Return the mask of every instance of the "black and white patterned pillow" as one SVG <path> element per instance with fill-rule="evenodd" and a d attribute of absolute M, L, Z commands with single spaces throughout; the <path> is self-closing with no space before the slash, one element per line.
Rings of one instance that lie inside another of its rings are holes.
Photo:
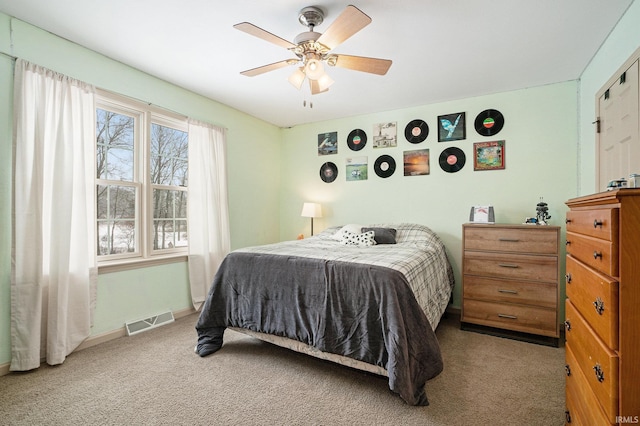
<path fill-rule="evenodd" d="M 344 230 L 341 237 L 341 243 L 347 245 L 368 246 L 372 246 L 377 244 L 374 238 L 376 232 L 372 231 L 361 233 L 356 233 Z"/>

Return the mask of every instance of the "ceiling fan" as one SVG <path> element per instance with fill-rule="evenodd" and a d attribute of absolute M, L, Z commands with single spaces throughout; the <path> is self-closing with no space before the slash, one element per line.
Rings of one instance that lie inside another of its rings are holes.
<path fill-rule="evenodd" d="M 312 95 L 327 91 L 334 82 L 329 75 L 325 72 L 323 63 L 333 66 L 380 75 L 385 75 L 392 64 L 391 60 L 331 53 L 332 50 L 366 26 L 373 20 L 354 5 L 349 5 L 323 33 L 314 32 L 314 28 L 322 23 L 324 19 L 324 14 L 322 10 L 312 6 L 303 8 L 299 13 L 299 22 L 310 30 L 296 36 L 293 43 L 286 40 L 247 22 L 236 24 L 234 28 L 282 47 L 294 53 L 297 57 L 254 68 L 241 72 L 242 75 L 251 77 L 288 66 L 299 65 L 295 72 L 288 78 L 289 82 L 299 90 L 307 77 Z"/>

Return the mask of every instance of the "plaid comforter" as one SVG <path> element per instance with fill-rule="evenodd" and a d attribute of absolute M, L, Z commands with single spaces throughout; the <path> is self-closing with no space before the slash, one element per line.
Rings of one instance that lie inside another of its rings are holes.
<path fill-rule="evenodd" d="M 419 305 L 423 310 L 434 331 L 450 300 L 454 282 L 453 270 L 448 260 L 444 245 L 436 233 L 424 225 L 403 223 L 401 224 L 380 224 L 366 225 L 370 227 L 382 227 L 396 229 L 396 244 L 384 244 L 366 247 L 341 245 L 334 236 L 341 226 L 330 227 L 315 236 L 306 239 L 245 248 L 235 251 L 295 256 L 373 265 L 391 268 L 403 274 L 407 280 Z"/>
<path fill-rule="evenodd" d="M 397 244 L 366 247 L 343 245 L 332 236 L 338 228 L 328 230 L 309 239 L 236 250 L 226 257 L 217 273 L 197 324 L 198 340 L 197 351 L 202 357 L 221 349 L 225 327 L 235 327 L 285 337 L 305 343 L 321 351 L 341 355 L 385 368 L 389 377 L 389 387 L 411 405 L 428 405 L 424 383 L 442 371 L 442 359 L 434 330 L 448 300 L 453 282 L 453 275 L 442 244 L 435 234 L 422 225 L 393 225 L 397 232 Z"/>

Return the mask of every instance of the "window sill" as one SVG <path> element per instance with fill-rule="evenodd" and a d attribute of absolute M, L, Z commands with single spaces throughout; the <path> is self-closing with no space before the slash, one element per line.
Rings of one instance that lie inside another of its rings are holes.
<path fill-rule="evenodd" d="M 98 263 L 98 274 L 105 274 L 123 271 L 138 269 L 175 263 L 188 262 L 188 255 L 184 254 L 178 254 L 180 255 L 162 256 L 156 256 L 152 258 L 141 258 L 112 261 L 107 261 Z"/>

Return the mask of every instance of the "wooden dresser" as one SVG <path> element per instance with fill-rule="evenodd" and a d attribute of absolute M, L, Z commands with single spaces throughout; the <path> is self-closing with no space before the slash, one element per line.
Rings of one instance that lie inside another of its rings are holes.
<path fill-rule="evenodd" d="M 463 295 L 461 321 L 462 329 L 495 332 L 517 338 L 521 338 L 557 346 L 559 335 L 558 303 L 559 295 L 559 238 L 560 228 L 556 226 L 492 224 L 464 224 L 463 229 Z M 515 333 L 503 333 L 508 330 Z"/>
<path fill-rule="evenodd" d="M 566 421 L 573 425 L 602 425 L 640 422 L 640 189 L 621 189 L 568 200 L 569 210 L 566 216 L 566 319 L 565 323 L 566 347 Z"/>

